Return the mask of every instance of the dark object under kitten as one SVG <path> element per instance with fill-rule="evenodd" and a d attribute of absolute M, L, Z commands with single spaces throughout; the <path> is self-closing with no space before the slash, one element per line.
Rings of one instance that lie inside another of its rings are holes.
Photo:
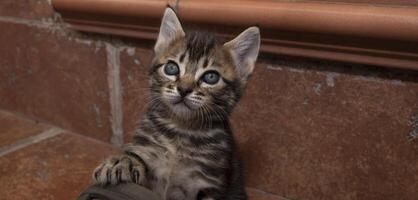
<path fill-rule="evenodd" d="M 78 200 L 160 200 L 158 196 L 151 191 L 135 183 L 129 182 L 125 183 L 121 183 L 117 185 L 106 185 L 108 186 L 95 185 L 91 186 L 81 193 L 77 199 Z"/>
<path fill-rule="evenodd" d="M 234 107 L 239 100 L 253 70 L 258 54 L 260 43 L 260 36 L 258 27 L 250 27 L 234 39 L 224 44 L 220 43 L 211 35 L 199 33 L 185 33 L 175 13 L 171 8 L 167 8 L 163 17 L 159 35 L 154 49 L 155 55 L 149 72 L 150 80 L 151 101 L 147 113 L 140 122 L 132 143 L 125 146 L 123 154 L 108 159 L 96 168 L 93 174 L 94 182 L 101 185 L 116 184 L 123 182 L 133 182 L 149 188 L 163 199 L 175 200 L 216 199 L 247 199 L 238 159 L 235 150 L 233 137 L 230 128 L 228 117 Z"/>

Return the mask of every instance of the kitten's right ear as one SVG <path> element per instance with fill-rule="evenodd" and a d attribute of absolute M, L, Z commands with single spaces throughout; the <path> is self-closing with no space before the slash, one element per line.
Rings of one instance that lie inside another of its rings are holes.
<path fill-rule="evenodd" d="M 157 41 L 154 48 L 155 53 L 157 54 L 164 51 L 169 45 L 169 44 L 177 38 L 185 36 L 185 32 L 184 32 L 180 22 L 175 12 L 172 8 L 168 7 L 165 10 L 164 14 L 160 28 L 160 30 Z"/>

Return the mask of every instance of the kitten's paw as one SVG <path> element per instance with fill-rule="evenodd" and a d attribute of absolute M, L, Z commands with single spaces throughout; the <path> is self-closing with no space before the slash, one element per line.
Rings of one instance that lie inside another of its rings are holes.
<path fill-rule="evenodd" d="M 107 184 L 115 185 L 124 182 L 133 182 L 139 184 L 143 183 L 145 175 L 145 168 L 142 163 L 129 156 L 123 155 L 121 156 L 112 157 L 107 159 L 94 170 L 93 175 L 93 180 L 96 184 L 103 185 L 109 185 Z"/>

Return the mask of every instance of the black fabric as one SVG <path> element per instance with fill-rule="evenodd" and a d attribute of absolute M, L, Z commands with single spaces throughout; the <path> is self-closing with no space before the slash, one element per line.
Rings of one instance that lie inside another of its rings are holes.
<path fill-rule="evenodd" d="M 104 187 L 96 186 L 91 186 L 82 193 L 80 195 L 76 200 L 159 200 L 156 194 L 149 190 L 143 187 L 136 184 L 130 183 L 120 184 L 116 186 L 108 186 Z"/>

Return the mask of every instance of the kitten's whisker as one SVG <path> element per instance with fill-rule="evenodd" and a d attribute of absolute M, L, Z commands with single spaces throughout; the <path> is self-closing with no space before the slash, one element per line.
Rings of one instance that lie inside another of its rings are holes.
<path fill-rule="evenodd" d="M 200 109 L 199 107 L 199 111 L 201 114 L 201 119 L 200 123 L 202 128 L 205 128 L 205 112 L 204 108 L 205 110 L 204 106 L 206 105 L 203 105 Z"/>
<path fill-rule="evenodd" d="M 211 111 L 215 114 L 215 118 L 219 120 L 223 120 L 224 119 L 228 116 L 226 111 L 220 106 L 216 104 L 211 104 L 217 107 L 219 109 L 215 109 L 211 107 Z"/>
<path fill-rule="evenodd" d="M 224 114 L 221 116 L 227 117 L 229 115 L 227 111 L 222 107 L 216 104 L 214 104 L 218 109 L 219 107 L 219 111 L 223 112 L 220 114 Z"/>
<path fill-rule="evenodd" d="M 201 118 L 199 120 L 200 125 L 200 129 L 205 128 L 203 126 L 205 125 L 203 124 L 205 119 L 204 113 L 203 113 L 202 109 L 199 108 L 198 113 L 199 111 L 199 116 L 201 116 Z"/>
<path fill-rule="evenodd" d="M 206 126 L 204 127 L 211 127 L 212 122 L 211 122 L 210 118 L 207 118 L 207 116 L 208 115 L 210 115 L 210 108 L 206 105 L 203 106 L 203 107 L 205 111 L 205 113 L 208 114 L 206 115 L 204 115 L 205 121 L 204 125 Z"/>

